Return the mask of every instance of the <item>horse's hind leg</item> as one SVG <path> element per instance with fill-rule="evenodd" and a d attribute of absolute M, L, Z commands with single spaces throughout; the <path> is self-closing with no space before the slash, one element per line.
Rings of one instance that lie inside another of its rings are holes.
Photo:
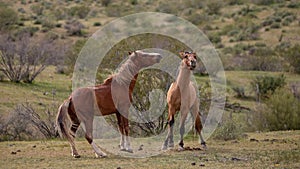
<path fill-rule="evenodd" d="M 175 109 L 174 112 L 172 108 L 169 108 L 172 106 L 169 106 L 168 124 L 168 132 L 165 140 L 162 146 L 161 150 L 165 150 L 169 147 L 172 147 L 170 148 L 174 147 L 173 134 L 173 128 L 175 120 L 174 121 L 174 117 Z"/>
<path fill-rule="evenodd" d="M 184 150 L 183 135 L 184 137 L 185 129 L 185 123 L 188 113 L 188 109 L 184 109 L 179 113 L 181 113 L 180 124 L 180 135 L 179 148 L 180 152 L 182 150 Z"/>
<path fill-rule="evenodd" d="M 78 116 L 74 116 L 70 115 L 70 117 L 72 124 L 70 128 L 70 134 L 72 137 L 71 141 L 70 142 L 72 152 L 72 156 L 76 158 L 79 158 L 80 156 L 77 150 L 76 149 L 74 141 L 76 133 L 77 130 L 80 125 L 80 122 L 78 118 L 76 117 Z"/>
<path fill-rule="evenodd" d="M 94 142 L 93 139 L 92 130 L 93 132 L 93 119 L 88 119 L 90 120 L 87 120 L 83 122 L 86 130 L 85 138 L 86 138 L 88 142 L 92 147 L 96 155 L 96 157 L 106 157 L 107 155 L 103 152 L 101 150 Z"/>
<path fill-rule="evenodd" d="M 195 128 L 197 133 L 199 134 L 200 142 L 204 149 L 205 148 L 206 150 L 206 142 L 205 142 L 203 137 L 201 133 L 203 127 L 202 124 L 199 111 L 199 107 L 198 104 L 196 104 L 192 107 L 191 112 L 195 122 Z"/>

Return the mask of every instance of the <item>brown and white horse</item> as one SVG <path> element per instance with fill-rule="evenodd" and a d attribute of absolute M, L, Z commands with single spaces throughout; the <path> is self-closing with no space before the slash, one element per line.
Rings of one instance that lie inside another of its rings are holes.
<path fill-rule="evenodd" d="M 72 152 L 72 156 L 76 158 L 80 157 L 75 146 L 74 140 L 76 132 L 81 123 L 85 126 L 85 137 L 94 150 L 97 157 L 105 157 L 106 155 L 93 141 L 93 137 L 92 133 L 94 116 L 103 116 L 115 114 L 117 118 L 119 131 L 121 136 L 120 145 L 120 149 L 124 151 L 133 152 L 129 140 L 129 128 L 128 115 L 130 106 L 132 99 L 132 94 L 138 75 L 140 69 L 156 64 L 162 59 L 161 55 L 157 53 L 148 53 L 141 51 L 137 51 L 133 52 L 130 52 L 128 60 L 122 65 L 118 72 L 105 80 L 102 84 L 92 87 L 77 88 L 71 95 L 59 108 L 57 118 L 57 125 L 63 136 L 66 137 L 70 144 Z M 72 124 L 68 130 L 67 122 L 68 116 Z"/>
<path fill-rule="evenodd" d="M 196 132 L 198 133 L 200 138 L 201 144 L 205 149 L 206 144 L 201 134 L 202 126 L 199 109 L 199 100 L 196 94 L 197 89 L 195 85 L 191 82 L 190 77 L 192 73 L 196 66 L 197 60 L 196 53 L 188 52 L 180 52 L 180 56 L 182 59 L 178 76 L 175 82 L 171 84 L 167 94 L 168 112 L 168 133 L 166 138 L 162 146 L 162 151 L 170 147 L 174 147 L 173 134 L 173 128 L 175 120 L 174 117 L 176 112 L 180 111 L 180 135 L 179 150 L 184 150 L 183 136 L 185 131 L 185 127 L 184 124 L 186 120 L 188 114 L 190 111 L 194 120 Z"/>

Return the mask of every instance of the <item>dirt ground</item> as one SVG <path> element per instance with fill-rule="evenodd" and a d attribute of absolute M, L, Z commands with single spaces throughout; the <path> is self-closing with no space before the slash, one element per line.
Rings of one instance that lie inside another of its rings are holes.
<path fill-rule="evenodd" d="M 217 141 L 211 139 L 207 141 L 208 147 L 206 151 L 196 149 L 200 146 L 195 139 L 190 139 L 185 142 L 187 149 L 180 152 L 175 149 L 166 151 L 159 155 L 147 158 L 127 158 L 111 154 L 106 158 L 96 159 L 90 146 L 85 140 L 77 140 L 76 142 L 82 158 L 76 159 L 72 158 L 70 154 L 70 149 L 68 143 L 64 140 L 29 141 L 13 142 L 0 142 L 0 168 L 65 168 L 105 168 L 124 169 L 141 168 L 145 169 L 162 168 L 249 168 L 300 168 L 300 131 L 278 131 L 280 132 L 256 133 L 247 133 L 247 137 L 241 140 L 225 141 Z"/>

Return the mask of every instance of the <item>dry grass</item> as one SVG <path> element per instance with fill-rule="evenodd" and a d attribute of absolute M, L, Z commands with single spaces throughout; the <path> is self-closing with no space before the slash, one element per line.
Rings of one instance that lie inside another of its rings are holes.
<path fill-rule="evenodd" d="M 73 159 L 70 154 L 70 148 L 66 141 L 59 141 L 55 140 L 45 141 L 19 142 L 0 142 L 0 168 L 71 168 L 122 168 L 141 168 L 145 169 L 160 168 L 197 168 L 201 167 L 210 168 L 296 168 L 300 166 L 300 147 L 299 143 L 300 137 L 300 131 L 279 131 L 281 132 L 259 133 L 249 133 L 247 138 L 241 140 L 229 141 L 220 141 L 208 140 L 208 151 L 197 150 L 199 151 L 186 151 L 180 152 L 173 150 L 169 151 L 154 157 L 137 159 L 135 158 L 127 158 L 109 154 L 109 157 L 104 159 L 95 159 L 91 148 L 85 140 L 77 141 L 76 143 L 83 158 L 77 159 Z M 186 146 L 196 147 L 200 146 L 192 139 L 186 142 Z M 11 153 L 16 151 L 16 155 Z"/>

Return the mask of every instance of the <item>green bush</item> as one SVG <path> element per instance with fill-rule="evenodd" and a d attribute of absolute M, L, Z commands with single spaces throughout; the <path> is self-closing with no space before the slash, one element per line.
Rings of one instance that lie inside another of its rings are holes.
<path fill-rule="evenodd" d="M 277 130 L 299 130 L 300 128 L 300 103 L 298 99 L 294 97 L 294 96 L 289 90 L 281 89 L 280 90 L 276 90 L 275 92 L 266 103 L 266 106 L 264 116 L 266 123 L 266 127 L 270 130 L 272 131 Z"/>
<path fill-rule="evenodd" d="M 252 0 L 253 3 L 259 5 L 271 5 L 277 3 L 281 3 L 285 1 L 283 0 Z"/>
<path fill-rule="evenodd" d="M 103 25 L 99 22 L 96 22 L 92 25 L 95 26 L 100 26 Z"/>
<path fill-rule="evenodd" d="M 4 6 L 0 6 L 0 30 L 8 30 L 12 27 L 11 26 L 15 25 L 18 21 L 18 13 L 16 12 L 12 9 L 3 5 Z"/>
<path fill-rule="evenodd" d="M 228 118 L 230 119 L 225 120 L 225 122 L 221 123 L 218 128 L 217 128 L 213 134 L 213 138 L 219 140 L 225 140 L 225 141 L 238 139 L 242 137 L 243 133 L 242 128 L 241 130 L 241 126 L 237 121 L 237 120 L 232 119 Z"/>
<path fill-rule="evenodd" d="M 223 5 L 222 1 L 218 1 L 214 0 L 213 1 L 209 1 L 207 4 L 207 6 L 206 13 L 207 11 L 209 15 L 211 15 L 216 14 L 216 15 L 220 13 L 220 11 L 223 6 Z"/>
<path fill-rule="evenodd" d="M 273 23 L 270 27 L 273 29 L 279 29 L 281 27 L 280 23 Z"/>
<path fill-rule="evenodd" d="M 245 92 L 245 88 L 242 86 L 234 86 L 236 87 L 232 87 L 232 89 L 235 93 L 235 97 L 240 98 L 245 98 L 246 97 Z"/>
<path fill-rule="evenodd" d="M 221 38 L 219 34 L 217 33 L 210 33 L 208 36 L 208 37 L 211 42 L 217 44 L 215 43 L 220 43 L 221 42 Z"/>
<path fill-rule="evenodd" d="M 256 76 L 251 82 L 251 86 L 253 90 L 261 96 L 267 98 L 271 95 L 278 89 L 282 87 L 286 84 L 286 80 L 285 82 L 286 77 L 282 74 L 277 77 L 271 76 Z"/>
<path fill-rule="evenodd" d="M 300 74 L 300 45 L 298 44 L 294 45 L 294 46 L 282 51 L 281 54 L 289 63 L 293 68 L 293 72 Z"/>
<path fill-rule="evenodd" d="M 90 10 L 91 9 L 87 6 L 83 5 L 76 5 L 78 6 L 71 7 L 68 12 L 69 12 L 69 15 L 74 17 L 75 16 L 80 17 L 78 18 L 82 19 L 86 18 Z"/>
<path fill-rule="evenodd" d="M 188 16 L 186 16 L 186 19 L 191 22 L 195 25 L 198 25 L 203 23 L 209 20 L 208 16 L 206 14 L 202 14 L 194 13 Z"/>

